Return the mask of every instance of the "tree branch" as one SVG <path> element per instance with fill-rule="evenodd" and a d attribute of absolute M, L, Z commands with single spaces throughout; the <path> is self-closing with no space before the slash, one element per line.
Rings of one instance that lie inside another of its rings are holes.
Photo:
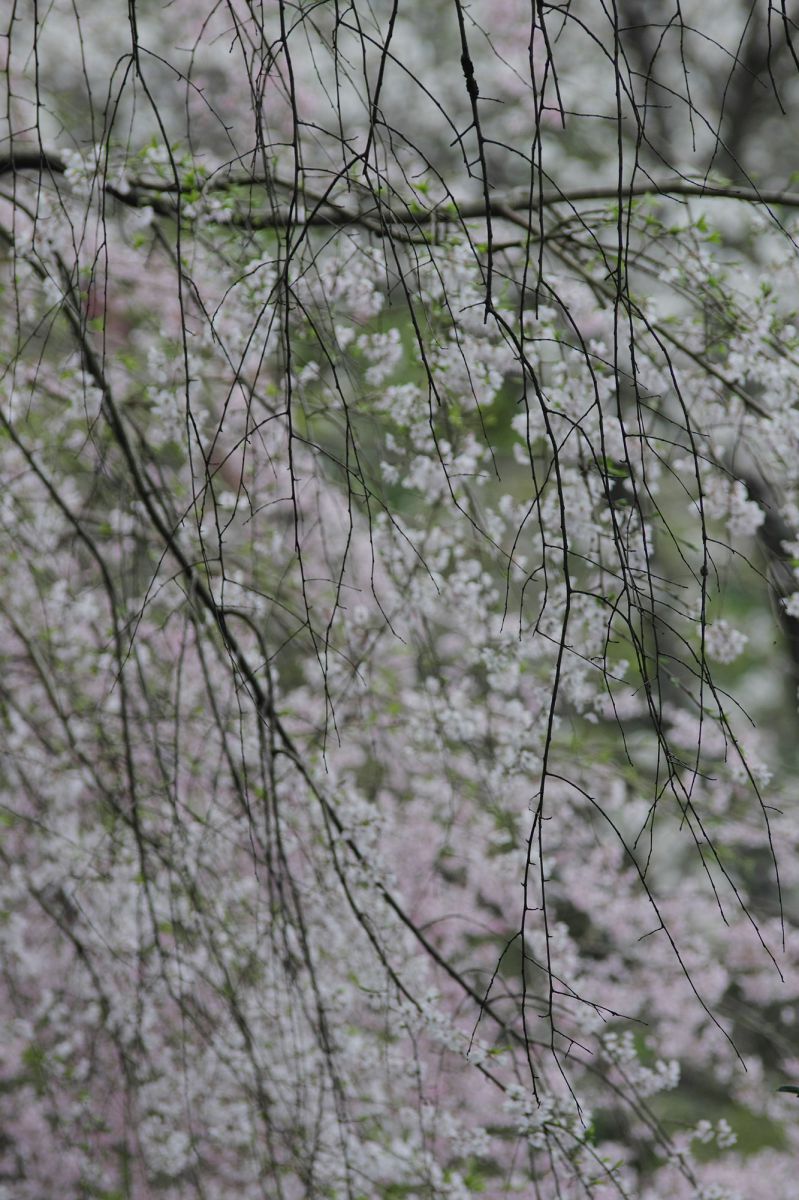
<path fill-rule="evenodd" d="M 460 203 L 451 201 L 418 211 L 407 207 L 401 212 L 381 203 L 379 221 L 375 221 L 370 209 L 343 206 L 303 186 L 301 197 L 314 206 L 300 224 L 325 227 L 360 224 L 384 235 L 387 225 L 412 228 L 490 217 L 511 220 L 510 213 L 518 214 L 559 205 L 627 201 L 646 196 L 733 200 L 746 203 L 799 209 L 799 192 L 789 190 L 693 181 L 683 178 L 638 182 L 621 189 L 614 183 L 563 189 L 555 187 L 543 191 L 531 200 L 529 190 L 521 189 L 473 201 Z M 130 208 L 151 207 L 158 215 L 175 218 L 180 207 L 172 197 L 180 191 L 172 181 L 135 178 L 120 184 L 97 176 L 97 186 L 105 193 Z M 31 148 L 0 157 L 0 175 L 34 172 L 63 175 L 69 165 L 58 153 Z M 290 219 L 287 211 L 228 213 L 217 216 L 207 214 L 207 223 L 241 225 L 255 229 L 276 229 L 298 224 L 296 214 Z M 268 182 L 258 176 L 243 174 L 212 177 L 203 184 L 201 191 L 205 193 L 276 184 L 283 189 L 292 190 L 293 184 L 278 177 Z M 196 186 L 180 190 L 185 193 L 198 191 Z"/>

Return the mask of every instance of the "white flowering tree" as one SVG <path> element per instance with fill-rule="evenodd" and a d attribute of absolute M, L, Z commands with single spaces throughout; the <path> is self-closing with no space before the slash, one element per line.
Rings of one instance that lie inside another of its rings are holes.
<path fill-rule="evenodd" d="M 11 8 L 4 31 L 7 76 L 1 134 L 0 619 L 0 925 L 4 946 L 0 999 L 0 1197 L 4 1200 L 318 1200 L 798 1198 L 796 1101 L 776 1089 L 799 1074 L 799 826 L 793 782 L 799 669 L 799 339 L 795 319 L 799 193 L 790 189 L 799 88 L 792 7 L 730 0 L 318 2 L 56 0 Z"/>

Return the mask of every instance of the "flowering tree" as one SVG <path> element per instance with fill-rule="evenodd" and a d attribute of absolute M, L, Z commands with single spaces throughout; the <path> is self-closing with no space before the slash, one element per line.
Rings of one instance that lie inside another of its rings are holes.
<path fill-rule="evenodd" d="M 792 1034 L 799 997 L 799 831 L 791 782 L 799 660 L 799 337 L 794 321 L 799 201 L 784 164 L 799 100 L 793 21 L 786 4 L 626 2 L 321 3 L 55 0 L 48 6 L 13 6 L 5 32 L 7 84 L 0 153 L 2 557 L 0 840 L 3 941 L 0 1196 L 11 1198 L 497 1198 L 798 1196 L 794 1102 L 775 1089 L 799 1070 Z"/>

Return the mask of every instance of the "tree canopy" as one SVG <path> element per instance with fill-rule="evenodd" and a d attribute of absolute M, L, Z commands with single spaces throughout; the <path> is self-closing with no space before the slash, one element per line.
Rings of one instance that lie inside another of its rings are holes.
<path fill-rule="evenodd" d="M 740 0 L 377 0 L 55 1 L 12 6 L 4 26 L 6 85 L 0 132 L 0 667 L 0 922 L 4 950 L 0 996 L 0 1200 L 300 1200 L 578 1200 L 796 1200 L 799 1002 L 799 824 L 795 786 L 799 673 L 799 176 L 794 172 L 799 66 L 793 6 Z"/>

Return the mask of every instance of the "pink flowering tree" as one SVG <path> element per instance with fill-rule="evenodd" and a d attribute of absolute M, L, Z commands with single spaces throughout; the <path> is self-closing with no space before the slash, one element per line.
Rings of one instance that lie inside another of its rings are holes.
<path fill-rule="evenodd" d="M 545 4 L 506 0 L 351 3 L 56 0 L 12 7 L 3 30 L 6 80 L 0 137 L 0 545 L 0 931 L 0 1199 L 5 1200 L 463 1200 L 470 1196 L 665 1200 L 799 1197 L 796 1100 L 776 1089 L 799 1078 L 799 835 L 794 784 L 799 648 L 799 342 L 795 313 L 799 192 L 791 191 L 799 54 L 790 7 L 726 0 Z"/>

